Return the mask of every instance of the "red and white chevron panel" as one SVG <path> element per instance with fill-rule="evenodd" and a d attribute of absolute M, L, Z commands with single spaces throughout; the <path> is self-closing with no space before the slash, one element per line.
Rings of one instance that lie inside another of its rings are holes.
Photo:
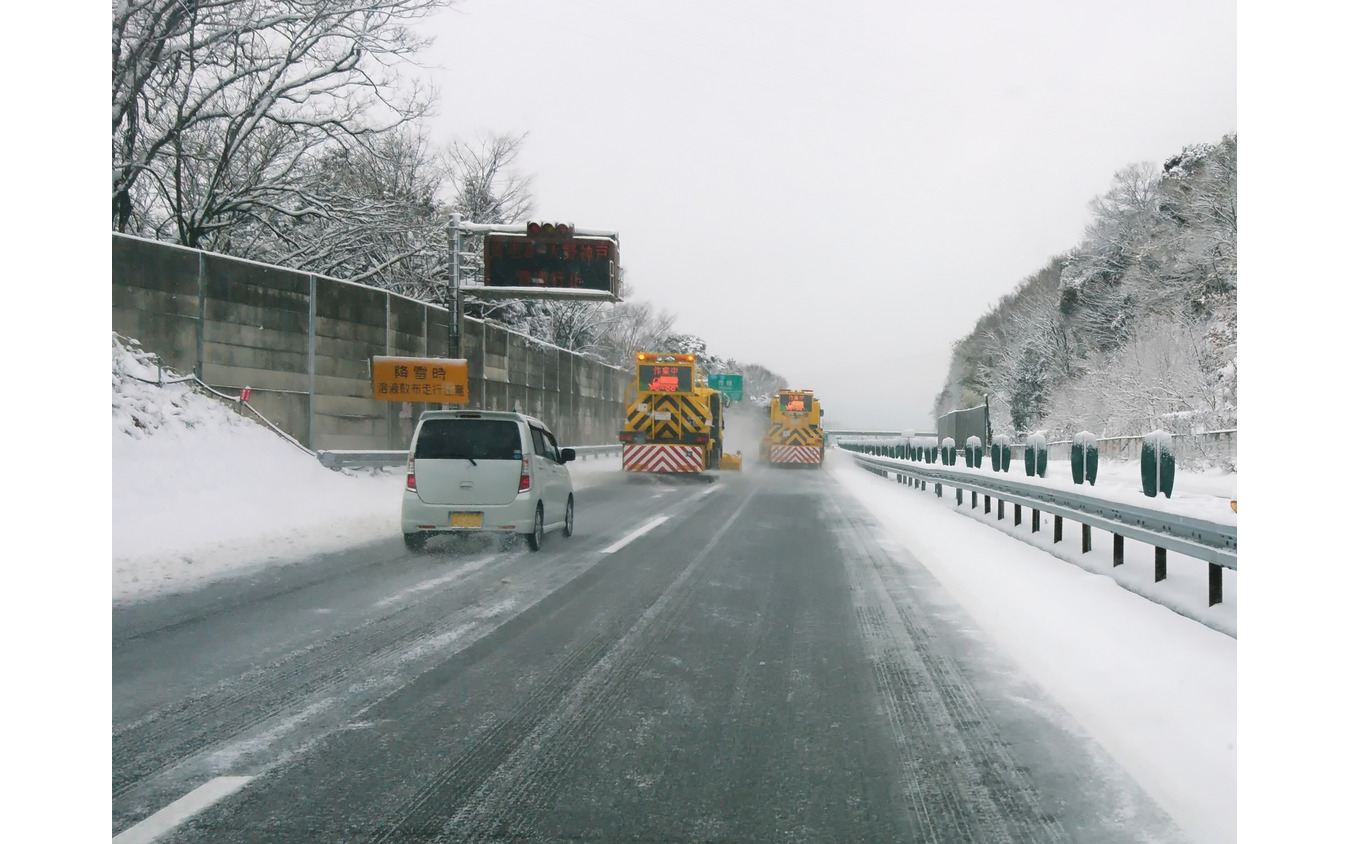
<path fill-rule="evenodd" d="M 702 450 L 699 446 L 679 445 L 625 444 L 623 452 L 623 466 L 626 471 L 651 472 L 698 472 L 703 470 Z"/>
<path fill-rule="evenodd" d="M 775 445 L 770 448 L 770 463 L 798 463 L 813 464 L 821 462 L 821 451 L 819 447 L 796 446 L 783 446 Z"/>

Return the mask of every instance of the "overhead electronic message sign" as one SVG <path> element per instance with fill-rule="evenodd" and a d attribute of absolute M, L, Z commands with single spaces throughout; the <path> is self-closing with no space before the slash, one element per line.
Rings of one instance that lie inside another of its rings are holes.
<path fill-rule="evenodd" d="M 813 396 L 808 393 L 792 392 L 792 393 L 779 393 L 780 410 L 787 412 L 794 412 L 809 413 L 813 405 Z"/>
<path fill-rule="evenodd" d="M 638 382 L 642 390 L 653 392 L 680 393 L 692 392 L 693 387 L 693 365 L 656 364 L 638 364 Z"/>
<path fill-rule="evenodd" d="M 618 243 L 612 238 L 541 233 L 537 235 L 525 234 L 486 234 L 484 245 L 484 282 L 486 287 L 527 290 L 584 291 L 615 295 L 619 276 Z"/>
<path fill-rule="evenodd" d="M 467 360 L 460 359 L 372 356 L 371 363 L 373 397 L 378 400 L 464 404 L 469 401 Z"/>

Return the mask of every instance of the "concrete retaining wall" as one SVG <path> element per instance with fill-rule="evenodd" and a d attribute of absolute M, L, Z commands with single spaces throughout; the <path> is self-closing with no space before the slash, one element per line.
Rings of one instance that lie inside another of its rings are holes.
<path fill-rule="evenodd" d="M 194 373 L 212 387 L 230 393 L 248 385 L 253 390 L 252 406 L 310 449 L 406 449 L 418 413 L 442 405 L 379 401 L 372 398 L 370 358 L 376 355 L 445 357 L 449 346 L 450 316 L 446 309 L 359 284 L 114 233 L 112 245 L 112 328 L 160 357 L 170 369 Z M 517 410 L 543 419 L 567 446 L 615 443 L 624 415 L 623 394 L 632 374 L 531 338 L 495 324 L 466 318 L 463 356 L 468 360 L 471 408 Z"/>

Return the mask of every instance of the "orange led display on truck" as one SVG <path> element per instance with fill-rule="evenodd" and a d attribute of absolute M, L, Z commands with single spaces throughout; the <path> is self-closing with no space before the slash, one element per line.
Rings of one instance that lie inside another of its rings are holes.
<path fill-rule="evenodd" d="M 654 392 L 681 393 L 693 392 L 694 364 L 670 364 L 664 365 L 639 363 L 638 368 L 638 380 L 645 390 Z"/>
<path fill-rule="evenodd" d="M 776 466 L 805 465 L 821 468 L 824 457 L 824 441 L 821 420 L 823 412 L 812 391 L 783 389 L 769 406 L 770 425 L 760 444 L 760 461 Z"/>

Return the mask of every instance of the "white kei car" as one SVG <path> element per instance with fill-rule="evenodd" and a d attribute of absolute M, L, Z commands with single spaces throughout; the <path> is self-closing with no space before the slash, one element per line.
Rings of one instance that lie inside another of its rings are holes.
<path fill-rule="evenodd" d="M 424 411 L 413 433 L 401 517 L 402 532 L 408 549 L 422 551 L 430 535 L 448 533 L 514 533 L 524 535 L 531 551 L 539 550 L 544 534 L 560 529 L 564 537 L 572 536 L 574 521 L 573 485 L 566 463 L 575 459 L 575 450 L 559 447 L 552 432 L 538 419 L 515 412 L 478 410 Z"/>

